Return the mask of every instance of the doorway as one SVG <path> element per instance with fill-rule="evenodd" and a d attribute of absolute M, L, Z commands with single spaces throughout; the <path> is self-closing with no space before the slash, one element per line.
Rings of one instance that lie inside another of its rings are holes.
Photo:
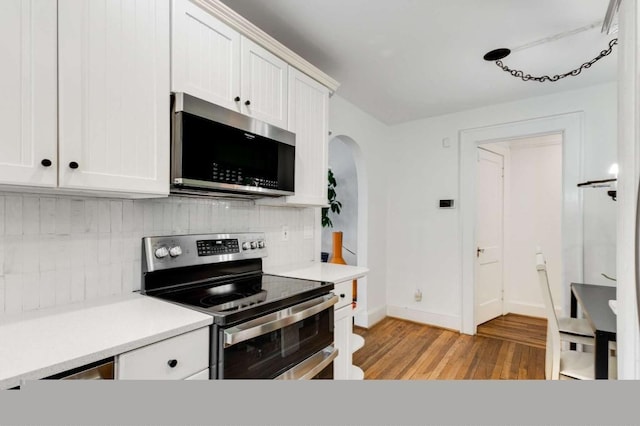
<path fill-rule="evenodd" d="M 461 258 L 462 278 L 461 322 L 460 331 L 466 334 L 476 335 L 475 306 L 476 218 L 476 203 L 477 187 L 476 183 L 477 155 L 477 146 L 485 144 L 557 134 L 562 134 L 562 176 L 561 259 L 562 265 L 557 268 L 560 274 L 560 282 L 582 282 L 583 274 L 582 195 L 576 184 L 582 181 L 581 165 L 584 113 L 577 112 L 460 131 L 460 209 L 462 233 L 461 238 L 462 254 Z M 558 301 L 560 314 L 569 313 L 570 296 L 568 286 L 563 286 Z"/>
<path fill-rule="evenodd" d="M 507 140 L 499 143 L 487 143 L 478 145 L 478 160 L 476 237 L 477 241 L 475 283 L 476 287 L 475 326 L 507 313 L 532 317 L 546 318 L 546 314 L 541 298 L 536 272 L 532 266 L 536 248 L 540 247 L 545 254 L 549 266 L 550 282 L 555 300 L 562 300 L 562 163 L 562 132 L 545 135 Z"/>

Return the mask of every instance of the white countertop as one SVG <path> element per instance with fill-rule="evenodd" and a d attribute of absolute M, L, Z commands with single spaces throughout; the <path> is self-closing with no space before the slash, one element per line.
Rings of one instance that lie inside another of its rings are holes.
<path fill-rule="evenodd" d="M 277 275 L 288 277 L 295 278 L 336 283 L 347 281 L 363 277 L 369 272 L 368 268 L 362 267 L 321 262 L 305 268 L 281 272 L 277 272 Z"/>
<path fill-rule="evenodd" d="M 211 316 L 167 302 L 135 293 L 75 304 L 0 319 L 0 389 L 6 389 L 19 385 L 21 380 L 39 379 L 106 358 L 212 324 Z"/>

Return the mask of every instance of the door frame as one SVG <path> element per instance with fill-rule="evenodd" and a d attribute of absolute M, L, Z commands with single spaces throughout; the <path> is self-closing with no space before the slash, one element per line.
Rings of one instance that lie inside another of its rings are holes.
<path fill-rule="evenodd" d="M 482 144 L 529 138 L 561 132 L 563 136 L 562 153 L 563 178 L 562 183 L 563 194 L 562 213 L 562 248 L 563 258 L 562 279 L 564 284 L 561 305 L 564 312 L 569 312 L 570 290 L 568 282 L 583 282 L 583 196 L 576 184 L 582 181 L 582 149 L 584 137 L 584 112 L 573 112 L 527 120 L 462 130 L 459 135 L 460 189 L 461 269 L 462 273 L 461 288 L 461 333 L 472 335 L 476 334 L 475 317 L 475 223 L 477 211 L 476 200 L 476 149 Z"/>

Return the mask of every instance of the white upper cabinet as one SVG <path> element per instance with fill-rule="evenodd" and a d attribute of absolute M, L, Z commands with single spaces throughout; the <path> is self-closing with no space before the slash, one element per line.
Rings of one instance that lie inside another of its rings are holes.
<path fill-rule="evenodd" d="M 166 195 L 169 189 L 170 28 L 170 0 L 106 0 L 100 1 L 58 0 L 59 137 L 59 184 L 60 188 Z"/>
<path fill-rule="evenodd" d="M 0 105 L 0 126 L 2 133 L 0 140 L 0 183 L 35 186 L 55 187 L 57 183 L 57 114 L 56 1 L 2 0 L 0 4 L 0 40 L 2 56 L 2 66 L 0 66 L 0 91 L 2 98 Z"/>
<path fill-rule="evenodd" d="M 296 134 L 295 192 L 295 196 L 286 197 L 285 202 L 289 204 L 325 206 L 327 202 L 328 121 L 329 92 L 327 88 L 294 68 L 289 68 L 289 130 Z"/>
<path fill-rule="evenodd" d="M 173 0 L 172 39 L 172 74 L 171 91 L 176 92 L 184 92 L 207 101 L 261 120 L 282 128 L 287 128 L 287 63 L 241 34 L 190 0 Z"/>
<path fill-rule="evenodd" d="M 287 86 L 288 64 L 257 44 L 242 36 L 241 42 L 242 52 L 241 67 L 242 71 L 241 86 L 241 99 L 243 111 L 246 114 L 284 129 L 287 129 Z"/>
<path fill-rule="evenodd" d="M 173 2 L 172 35 L 172 92 L 184 92 L 232 110 L 241 112 L 240 83 L 240 34 L 188 0 L 177 0 Z"/>

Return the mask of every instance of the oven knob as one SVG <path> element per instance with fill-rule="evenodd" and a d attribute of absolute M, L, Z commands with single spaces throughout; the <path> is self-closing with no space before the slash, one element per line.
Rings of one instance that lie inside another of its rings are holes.
<path fill-rule="evenodd" d="M 250 243 L 251 249 L 256 249 L 258 247 L 258 243 L 255 241 L 253 241 Z"/>
<path fill-rule="evenodd" d="M 251 244 L 248 242 L 244 242 L 242 245 L 242 249 L 245 250 L 249 250 L 251 248 Z"/>
<path fill-rule="evenodd" d="M 181 255 L 182 253 L 181 247 L 179 246 L 174 246 L 169 249 L 169 253 L 171 257 L 176 257 Z"/>
<path fill-rule="evenodd" d="M 155 257 L 159 259 L 161 259 L 169 255 L 169 250 L 165 247 L 160 247 L 155 250 Z"/>
<path fill-rule="evenodd" d="M 265 247 L 265 242 L 263 240 L 259 240 L 258 243 L 258 248 L 262 249 L 263 248 Z"/>

